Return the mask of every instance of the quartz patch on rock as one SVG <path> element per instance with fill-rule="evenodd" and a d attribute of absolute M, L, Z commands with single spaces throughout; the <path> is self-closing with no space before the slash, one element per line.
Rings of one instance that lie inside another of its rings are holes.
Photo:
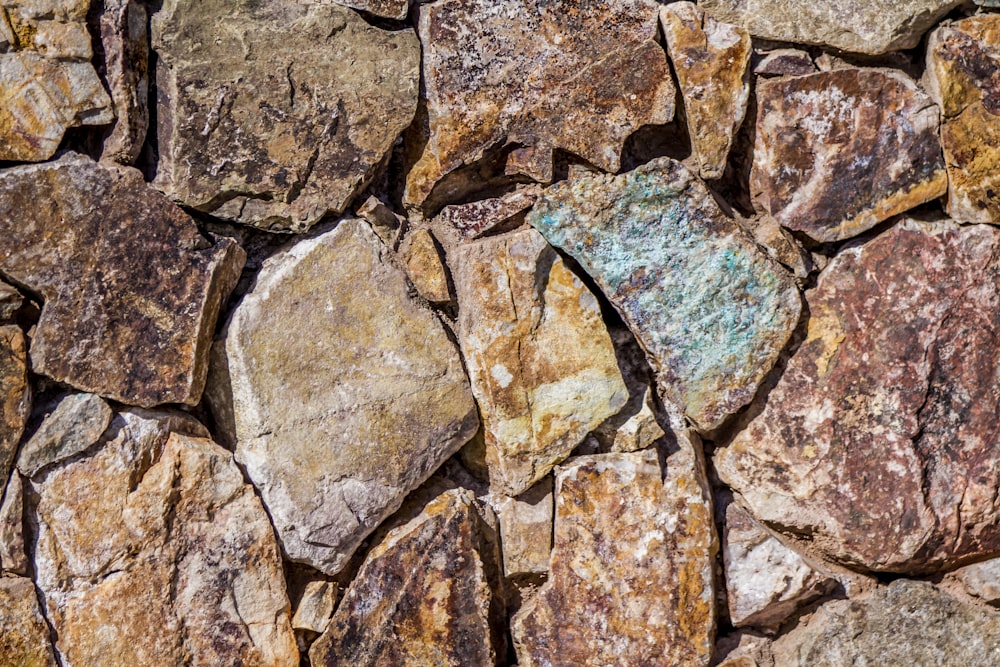
<path fill-rule="evenodd" d="M 536 230 L 529 229 L 465 244 L 452 253 L 459 307 L 458 334 L 485 430 L 485 454 L 492 489 L 516 497 L 568 456 L 589 432 L 623 407 L 629 395 L 617 364 L 614 349 L 596 298 Z"/>
<path fill-rule="evenodd" d="M 692 2 L 673 2 L 660 9 L 660 19 L 666 39 L 668 53 L 678 79 L 694 155 L 699 165 L 699 175 L 704 179 L 716 179 L 722 176 L 734 138 L 744 119 L 750 94 L 749 67 L 752 50 L 750 35 L 743 29 L 717 21 Z"/>
<path fill-rule="evenodd" d="M 392 530 L 370 551 L 324 633 L 309 651 L 313 667 L 374 667 L 378 665 L 432 665 L 444 667 L 492 667 L 503 652 L 503 640 L 496 622 L 503 618 L 501 604 L 491 588 L 497 584 L 495 537 L 489 536 L 490 527 L 480 518 L 474 495 L 469 490 L 451 490 L 432 500 L 416 518 Z"/>
<path fill-rule="evenodd" d="M 549 242 L 570 254 L 603 290 L 638 339 L 658 375 L 661 391 L 702 429 L 712 429 L 751 400 L 764 376 L 772 367 L 798 321 L 801 306 L 799 293 L 789 273 L 762 253 L 747 234 L 721 212 L 704 185 L 681 164 L 669 158 L 661 158 L 620 176 L 590 175 L 550 188 L 538 201 L 527 219 Z"/>
<path fill-rule="evenodd" d="M 116 118 L 115 123 L 102 142 L 101 159 L 115 161 L 126 165 L 133 164 L 139 156 L 146 138 L 149 124 L 149 54 L 148 15 L 146 7 L 137 0 L 100 0 L 100 13 L 98 19 L 98 29 L 104 57 L 104 77 L 108 82 Z"/>
<path fill-rule="evenodd" d="M 618 171 L 621 151 L 626 138 L 644 124 L 665 124 L 673 118 L 675 91 L 662 47 L 657 43 L 657 4 L 651 0 L 620 0 L 582 4 L 575 0 L 516 0 L 499 4 L 492 0 L 444 0 L 419 7 L 418 31 L 423 49 L 428 125 L 426 143 L 408 175 L 404 202 L 415 207 L 423 204 L 439 180 L 461 166 L 480 160 L 488 150 L 512 143 L 550 153 L 556 148 L 568 151 L 605 170 Z"/>
<path fill-rule="evenodd" d="M 1000 364 L 1000 230 L 986 225 L 961 226 L 951 221 L 925 222 L 905 219 L 869 242 L 842 251 L 819 276 L 816 288 L 806 294 L 810 316 L 807 333 L 760 412 L 716 457 L 719 477 L 741 494 L 754 516 L 778 530 L 806 538 L 826 556 L 854 568 L 905 573 L 938 569 L 1000 550 L 1000 513 L 994 501 L 1000 489 L 1000 418 L 995 408 L 1000 398 L 996 367 Z"/>
<path fill-rule="evenodd" d="M 107 125 L 115 119 L 111 101 L 90 61 L 93 55 L 91 40 L 85 22 L 90 0 L 1 0 L 0 5 L 0 160 L 41 161 L 53 157 L 68 127 Z"/>
<path fill-rule="evenodd" d="M 40 610 L 35 588 L 31 579 L 20 577 L 0 577 L 0 664 L 11 667 L 57 667 L 49 637 L 49 630 Z"/>
<path fill-rule="evenodd" d="M 895 70 L 846 68 L 803 76 L 760 81 L 755 89 L 758 102 L 753 166 L 750 176 L 755 205 L 766 211 L 782 225 L 823 242 L 842 240 L 864 232 L 882 221 L 945 194 L 948 180 L 938 137 L 939 111 L 928 96 L 907 76 Z"/>
<path fill-rule="evenodd" d="M 931 33 L 928 41 L 924 81 L 930 94 L 941 108 L 942 115 L 941 138 L 949 180 L 946 210 L 951 217 L 962 222 L 1000 223 L 1000 95 L 1000 67 L 996 64 L 1000 55 L 1000 14 L 984 14 L 945 25 Z"/>
<path fill-rule="evenodd" d="M 166 0 L 152 21 L 152 42 L 157 54 L 159 164 L 154 184 L 176 201 L 224 219 L 276 231 L 302 232 L 327 214 L 339 214 L 365 186 L 402 131 L 411 123 L 416 109 L 419 80 L 420 46 L 412 30 L 388 31 L 370 25 L 354 11 L 328 3 L 308 2 L 261 3 L 194 0 Z"/>
<path fill-rule="evenodd" d="M 254 287 L 235 310 L 226 333 L 225 351 L 237 438 L 236 456 L 261 494 L 287 556 L 330 575 L 338 573 L 363 539 L 438 467 L 472 437 L 479 427 L 476 406 L 457 350 L 434 314 L 409 296 L 405 273 L 390 261 L 391 252 L 363 220 L 344 219 L 331 231 L 293 245 L 265 262 Z"/>
<path fill-rule="evenodd" d="M 237 281 L 245 255 L 231 239 L 206 239 L 187 214 L 144 183 L 139 170 L 98 163 L 70 152 L 55 162 L 9 168 L 0 173 L 0 273 L 40 294 L 45 301 L 30 349 L 33 371 L 87 392 L 145 407 L 166 403 L 196 404 L 200 399 L 207 371 L 207 357 L 219 308 Z"/>
<path fill-rule="evenodd" d="M 963 0 L 828 0 L 810 3 L 797 0 L 700 0 L 699 6 L 719 20 L 744 26 L 753 36 L 771 40 L 827 46 L 841 50 L 876 55 L 890 51 L 915 47 L 923 35 L 938 19 L 961 4 Z"/>
<path fill-rule="evenodd" d="M 14 325 L 0 326 L 0 486 L 5 485 L 22 435 L 30 413 L 31 397 L 28 373 L 28 354 L 26 338 L 20 328 Z"/>
<path fill-rule="evenodd" d="M 57 637 L 56 646 L 63 666 L 208 665 L 231 664 L 237 655 L 246 664 L 277 667 L 298 664 L 298 652 L 290 623 L 279 549 L 265 510 L 227 451 L 203 437 L 204 428 L 188 416 L 135 410 L 118 414 L 105 436 L 103 446 L 88 454 L 51 467 L 31 481 L 33 521 L 38 530 L 35 552 L 36 581 Z"/>
<path fill-rule="evenodd" d="M 46 416 L 36 431 L 22 447 L 17 460 L 17 468 L 28 477 L 34 476 L 37 471 L 50 464 L 79 453 L 98 441 L 110 422 L 113 414 L 107 403 L 95 394 L 72 394 L 61 399 L 50 414 Z"/>

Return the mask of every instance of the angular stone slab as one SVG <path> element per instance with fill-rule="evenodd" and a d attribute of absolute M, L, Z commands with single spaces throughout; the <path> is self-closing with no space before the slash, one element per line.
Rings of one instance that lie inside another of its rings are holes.
<path fill-rule="evenodd" d="M 486 460 L 492 489 L 513 496 L 519 495 L 568 456 L 588 433 L 623 407 L 629 396 L 597 300 L 538 232 L 530 228 L 507 235 L 487 238 L 461 246 L 452 253 L 459 307 L 459 339 L 485 429 Z"/>
<path fill-rule="evenodd" d="M 0 499 L 0 572 L 28 575 L 28 565 L 24 539 L 23 522 L 23 485 L 20 475 L 16 472 L 12 472 Z"/>
<path fill-rule="evenodd" d="M 49 637 L 49 629 L 40 610 L 35 588 L 31 579 L 20 577 L 0 578 L 0 660 L 2 665 L 13 667 L 57 667 Z"/>
<path fill-rule="evenodd" d="M 499 6 L 492 0 L 448 0 L 420 6 L 418 28 L 423 51 L 429 137 L 407 178 L 404 200 L 408 205 L 422 205 L 440 179 L 461 166 L 481 159 L 490 149 L 513 143 L 550 153 L 556 147 L 574 154 L 611 173 L 619 169 L 622 146 L 629 135 L 643 125 L 668 123 L 673 117 L 675 91 L 662 48 L 657 42 L 657 5 L 651 0 L 613 0 L 609 2 L 581 4 L 575 0 L 515 0 Z"/>
<path fill-rule="evenodd" d="M 109 429 L 104 445 L 90 454 L 52 467 L 30 482 L 37 501 L 33 516 L 38 532 L 35 554 L 36 580 L 58 639 L 56 646 L 63 666 L 208 665 L 231 664 L 237 655 L 248 665 L 297 665 L 298 653 L 291 625 L 279 550 L 265 510 L 228 452 L 207 439 L 180 433 L 206 434 L 203 428 L 187 416 L 131 411 L 118 415 Z"/>
<path fill-rule="evenodd" d="M 517 225 L 516 221 L 523 218 L 524 212 L 532 206 L 537 198 L 537 186 L 528 186 L 500 196 L 467 203 L 446 206 L 429 222 L 436 235 L 446 246 L 455 246 L 510 225 Z"/>
<path fill-rule="evenodd" d="M 47 415 L 36 431 L 21 448 L 17 461 L 17 467 L 26 477 L 32 477 L 43 467 L 83 451 L 98 441 L 112 419 L 112 410 L 104 400 L 93 394 L 71 394 L 61 399 L 51 413 Z"/>
<path fill-rule="evenodd" d="M 665 157 L 620 176 L 589 175 L 547 190 L 527 218 L 551 243 L 573 256 L 609 298 L 642 345 L 658 375 L 661 391 L 702 429 L 711 429 L 751 400 L 759 384 L 775 362 L 797 323 L 801 306 L 799 294 L 787 272 L 763 254 L 743 230 L 722 214 L 706 187 L 681 164 Z"/>
<path fill-rule="evenodd" d="M 805 3 L 798 0 L 700 0 L 699 5 L 719 20 L 743 26 L 754 36 L 777 41 L 804 43 L 875 55 L 916 46 L 925 32 L 944 15 L 961 4 L 962 0 L 828 0 L 823 2 Z"/>
<path fill-rule="evenodd" d="M 467 490 L 448 491 L 430 502 L 421 514 L 404 525 L 392 530 L 368 555 L 324 633 L 310 648 L 310 661 L 314 667 L 398 665 L 432 665 L 444 667 L 490 667 L 496 664 L 504 642 L 497 620 L 502 623 L 502 607 L 490 587 L 496 584 L 495 536 L 488 536 L 489 527 L 480 519 L 473 493 Z"/>
<path fill-rule="evenodd" d="M 536 667 L 555 664 L 591 665 L 620 664 L 672 667 L 707 666 L 712 655 L 715 625 L 713 567 L 716 544 L 708 488 L 695 447 L 702 444 L 683 440 L 667 459 L 664 479 L 656 451 L 576 457 L 560 468 L 556 476 L 556 512 L 554 541 L 548 582 L 512 619 L 512 635 L 521 667 Z"/>
<path fill-rule="evenodd" d="M 101 0 L 98 28 L 104 59 L 104 76 L 108 83 L 116 119 L 113 126 L 102 141 L 101 158 L 129 165 L 136 161 L 142 149 L 149 127 L 149 42 L 147 9 L 137 0 Z"/>
<path fill-rule="evenodd" d="M 1000 223 L 1000 106 L 998 102 L 997 59 L 1000 55 L 1000 14 L 987 14 L 958 21 L 935 30 L 928 39 L 927 62 L 924 79 L 927 89 L 942 111 L 941 139 L 949 180 L 946 210 L 952 218 L 965 222 Z"/>
<path fill-rule="evenodd" d="M 553 481 L 550 476 L 536 484 L 518 497 L 498 496 L 493 502 L 500 530 L 504 574 L 509 580 L 547 573 L 552 542 L 553 522 Z"/>
<path fill-rule="evenodd" d="M 722 177 L 733 140 L 744 119 L 750 94 L 749 67 L 752 50 L 750 35 L 741 28 L 717 21 L 692 2 L 674 2 L 660 9 L 660 19 L 666 40 L 668 53 L 678 79 L 694 155 L 699 165 L 699 175 L 704 179 L 716 179 Z"/>
<path fill-rule="evenodd" d="M 365 222 L 346 218 L 333 230 L 296 244 L 270 258 L 259 273 L 255 286 L 233 313 L 225 343 L 237 438 L 236 455 L 263 497 L 287 557 L 333 575 L 343 567 L 363 539 L 419 485 L 479 429 L 476 408 L 458 352 L 435 315 L 410 297 L 405 273 L 390 261 L 390 252 Z"/>
<path fill-rule="evenodd" d="M 436 241 L 432 234 L 427 229 L 418 229 L 411 234 L 406 247 L 403 252 L 408 274 L 419 294 L 432 303 L 446 303 L 452 300 L 448 278 L 448 274 L 441 257 L 440 251 Z"/>
<path fill-rule="evenodd" d="M 860 234 L 888 218 L 945 194 L 948 180 L 938 138 L 938 110 L 912 79 L 896 70 L 845 68 L 805 76 L 760 81 L 756 88 L 758 102 L 756 142 L 750 181 L 755 203 L 785 227 L 802 232 L 819 241 L 838 241 Z"/>
<path fill-rule="evenodd" d="M 31 394 L 28 372 L 29 371 L 27 341 L 21 329 L 14 325 L 0 326 L 0 488 L 6 484 L 19 444 L 31 410 Z"/>
<path fill-rule="evenodd" d="M 100 164 L 71 152 L 52 163 L 11 168 L 0 172 L 0 272 L 39 293 L 45 301 L 30 350 L 33 371 L 82 390 L 134 405 L 152 406 L 164 403 L 198 403 L 207 373 L 207 355 L 220 306 L 238 280 L 245 254 L 231 239 L 205 239 L 189 216 L 145 184 L 138 170 Z"/>
<path fill-rule="evenodd" d="M 413 120 L 418 96 L 420 47 L 413 30 L 387 31 L 370 25 L 352 10 L 327 3 L 309 2 L 262 3 L 195 0 L 166 0 L 152 21 L 153 45 L 160 59 L 157 71 L 159 159 L 155 185 L 175 200 L 221 218 L 276 231 L 303 232 L 325 215 L 340 213 L 365 186 L 399 135 Z"/>
<path fill-rule="evenodd" d="M 715 458 L 719 476 L 741 494 L 754 516 L 780 530 L 805 538 L 824 555 L 856 568 L 906 573 L 933 570 L 1000 550 L 1000 510 L 993 501 L 1000 490 L 1000 417 L 994 408 L 1000 389 L 996 376 L 1000 349 L 995 333 L 1000 324 L 1000 230 L 984 225 L 962 227 L 950 221 L 920 222 L 905 219 L 868 243 L 842 251 L 819 276 L 817 287 L 807 295 L 810 316 L 807 337 L 795 353 L 759 415 Z"/>

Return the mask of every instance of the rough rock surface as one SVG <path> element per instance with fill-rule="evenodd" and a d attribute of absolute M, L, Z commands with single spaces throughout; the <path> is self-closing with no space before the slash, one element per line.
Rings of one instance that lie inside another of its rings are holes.
<path fill-rule="evenodd" d="M 998 173 L 1000 162 L 1000 84 L 998 78 L 996 61 L 1000 54 L 1000 15 L 988 14 L 968 18 L 943 27 L 932 33 L 928 41 L 925 81 L 928 91 L 940 107 L 942 114 L 941 141 L 947 166 L 949 184 L 946 211 L 956 220 L 967 222 L 1000 223 L 1000 177 Z"/>
<path fill-rule="evenodd" d="M 145 6 L 136 0 L 99 0 L 98 30 L 104 58 L 103 75 L 110 89 L 116 121 L 102 143 L 101 158 L 129 165 L 134 163 L 141 152 L 149 126 L 149 55 L 148 14 Z"/>
<path fill-rule="evenodd" d="M 804 232 L 818 241 L 837 241 L 857 235 L 885 219 L 943 195 L 947 188 L 947 177 L 937 134 L 939 113 L 930 98 L 907 76 L 895 70 L 846 68 L 804 76 L 760 81 L 757 86 L 757 127 L 751 185 L 757 204 L 785 227 Z"/>
<path fill-rule="evenodd" d="M 517 497 L 500 496 L 493 503 L 499 524 L 504 574 L 509 580 L 547 573 L 552 543 L 553 521 L 553 483 L 551 477 L 547 477 Z"/>
<path fill-rule="evenodd" d="M 502 611 L 490 587 L 496 584 L 497 557 L 494 539 L 483 533 L 491 529 L 479 516 L 474 495 L 468 490 L 448 491 L 429 503 L 421 514 L 404 525 L 392 530 L 367 556 L 330 623 L 328 630 L 309 650 L 313 667 L 397 665 L 438 665 L 444 667 L 486 667 L 494 665 L 502 653 L 503 641 L 492 628 Z"/>
<path fill-rule="evenodd" d="M 624 406 L 628 396 L 609 334 L 602 320 L 599 302 L 536 230 L 529 228 L 506 235 L 491 237 L 461 246 L 454 253 L 455 278 L 459 307 L 459 339 L 485 429 L 486 460 L 492 488 L 513 497 L 520 494 L 570 454 L 589 432 Z"/>
<path fill-rule="evenodd" d="M 643 125 L 668 123 L 673 117 L 675 92 L 662 47 L 657 42 L 657 5 L 651 0 L 614 0 L 610 2 L 581 4 L 575 0 L 515 0 L 498 4 L 492 0 L 445 0 L 420 7 L 418 29 L 423 51 L 429 137 L 407 179 L 405 202 L 421 206 L 444 175 L 483 157 L 487 150 L 506 144 L 523 145 L 544 153 L 558 147 L 610 172 L 619 170 L 621 148 L 629 135 Z"/>
<path fill-rule="evenodd" d="M 79 453 L 98 441 L 110 422 L 113 415 L 112 410 L 104 400 L 93 394 L 71 394 L 61 399 L 54 409 L 44 420 L 28 441 L 22 446 L 17 459 L 17 467 L 26 477 L 33 477 L 41 468 Z"/>
<path fill-rule="evenodd" d="M 440 251 L 432 234 L 424 229 L 418 229 L 413 232 L 409 239 L 409 243 L 404 252 L 405 261 L 408 274 L 419 294 L 432 303 L 445 303 L 451 301 L 451 293 L 448 281 L 448 274 L 441 257 Z"/>
<path fill-rule="evenodd" d="M 822 606 L 806 625 L 779 639 L 774 646 L 775 664 L 784 667 L 839 667 L 845 665 L 914 665 L 922 667 L 962 667 L 997 664 L 1000 659 L 1000 614 L 960 602 L 927 583 L 900 579 L 873 593 L 870 599 L 859 601 L 833 601 Z"/>
<path fill-rule="evenodd" d="M 18 310 L 22 307 L 24 300 L 19 291 L 13 287 L 0 281 L 0 325 L 4 325 L 10 323 L 14 318 Z"/>
<path fill-rule="evenodd" d="M 662 392 L 701 428 L 711 429 L 751 400 L 761 380 L 774 364 L 799 319 L 800 297 L 791 277 L 758 249 L 744 231 L 721 213 L 708 191 L 681 163 L 663 157 L 624 175 L 583 177 L 549 189 L 527 218 L 551 243 L 572 255 L 608 296 L 648 354 L 659 379 Z"/>
<path fill-rule="evenodd" d="M 794 76 L 810 74 L 816 72 L 816 67 L 809 53 L 798 49 L 777 49 L 763 54 L 759 62 L 754 66 L 753 73 L 759 76 Z"/>
<path fill-rule="evenodd" d="M 30 411 L 31 394 L 28 375 L 28 357 L 27 342 L 21 329 L 13 325 L 0 326 L 0 485 L 6 484 L 7 477 L 13 463 L 20 439 L 26 425 Z"/>
<path fill-rule="evenodd" d="M 743 496 L 754 515 L 778 529 L 809 537 L 815 547 L 841 562 L 876 570 L 908 572 L 932 569 L 1000 549 L 1000 515 L 994 501 L 1000 488 L 1000 456 L 997 439 L 999 386 L 995 380 L 1000 351 L 995 332 L 1000 322 L 1000 231 L 987 225 L 962 227 L 950 221 L 927 222 L 904 220 L 868 243 L 841 251 L 820 276 L 816 288 L 807 295 L 810 316 L 807 337 L 795 353 L 759 415 L 715 458 L 718 475 Z"/>
<path fill-rule="evenodd" d="M 1000 558 L 995 558 L 977 563 L 960 568 L 954 572 L 954 576 L 962 585 L 966 592 L 994 606 L 1000 606 Z"/>
<path fill-rule="evenodd" d="M 520 189 L 500 196 L 462 204 L 457 204 L 444 207 L 430 223 L 436 234 L 446 245 L 453 246 L 496 230 L 512 220 L 523 219 L 523 213 L 533 205 L 537 198 L 537 185 L 530 188 Z"/>
<path fill-rule="evenodd" d="M 411 0 L 332 0 L 337 4 L 366 12 L 375 16 L 398 20 L 402 20 L 406 18 Z"/>
<path fill-rule="evenodd" d="M 49 629 L 41 613 L 34 585 L 30 579 L 19 577 L 0 578 L 0 664 L 11 667 L 57 667 L 49 638 Z"/>
<path fill-rule="evenodd" d="M 0 160 L 41 161 L 50 158 L 56 151 L 67 128 L 82 125 L 106 125 L 114 119 L 111 102 L 91 62 L 93 50 L 85 22 L 90 0 L 3 0 L 0 4 Z"/>
<path fill-rule="evenodd" d="M 328 581 L 319 580 L 308 582 L 296 607 L 291 623 L 294 630 L 305 630 L 310 632 L 321 633 L 325 630 L 333 613 L 337 598 L 337 583 Z"/>
<path fill-rule="evenodd" d="M 392 32 L 371 26 L 352 10 L 326 3 L 181 0 L 166 0 L 152 22 L 153 44 L 159 57 L 158 73 L 159 161 L 155 185 L 177 201 L 221 218 L 278 231 L 303 231 L 327 214 L 340 213 L 369 180 L 415 112 L 418 92 L 420 47 L 411 29 Z"/>
<path fill-rule="evenodd" d="M 696 447 L 702 446 L 681 437 L 666 461 L 664 478 L 655 450 L 626 454 L 603 454 L 573 458 L 556 473 L 556 514 L 554 542 L 548 581 L 511 621 L 520 666 L 621 664 L 678 667 L 708 665 L 712 654 L 715 619 L 713 569 L 716 543 L 707 484 Z"/>
<path fill-rule="evenodd" d="M 459 356 L 437 317 L 409 297 L 405 273 L 390 262 L 388 250 L 365 222 L 347 218 L 332 231 L 296 244 L 267 260 L 252 290 L 233 313 L 225 344 L 233 400 L 237 441 L 236 454 L 263 498 L 287 556 L 329 574 L 337 574 L 360 543 L 382 520 L 398 508 L 403 498 L 473 436 L 478 426 L 476 408 Z"/>
<path fill-rule="evenodd" d="M 27 555 L 25 549 L 23 526 L 23 483 L 19 474 L 13 471 L 0 499 L 0 573 L 28 574 Z"/>
<path fill-rule="evenodd" d="M 744 26 L 753 36 L 772 40 L 828 46 L 841 50 L 872 54 L 881 54 L 889 51 L 912 48 L 918 44 L 924 32 L 945 14 L 961 4 L 961 0 L 828 0 L 823 2 L 805 3 L 794 0 L 700 0 L 701 7 L 720 20 Z"/>
<path fill-rule="evenodd" d="M 33 371 L 80 389 L 134 405 L 149 406 L 171 402 L 194 404 L 199 401 L 205 381 L 208 350 L 220 305 L 237 281 L 245 253 L 230 239 L 205 239 L 187 214 L 144 183 L 138 170 L 99 164 L 79 155 L 67 154 L 56 162 L 3 169 L 0 180 L 0 273 L 40 293 L 45 302 L 30 349 Z"/>
<path fill-rule="evenodd" d="M 265 511 L 250 486 L 246 485 L 230 453 L 208 440 L 179 433 L 204 434 L 204 429 L 188 417 L 130 410 L 117 416 L 109 429 L 102 448 L 51 468 L 32 481 L 33 517 L 38 533 L 35 549 L 36 580 L 58 638 L 56 646 L 63 666 L 208 665 L 232 664 L 235 658 L 249 665 L 297 665 L 298 654 L 291 626 L 279 551 Z"/>
<path fill-rule="evenodd" d="M 744 119 L 750 94 L 749 67 L 752 50 L 750 35 L 740 28 L 717 21 L 690 1 L 672 3 L 660 9 L 660 19 L 666 40 L 668 54 L 678 79 L 694 155 L 699 165 L 699 175 L 704 179 L 716 179 L 722 177 L 734 138 Z"/>

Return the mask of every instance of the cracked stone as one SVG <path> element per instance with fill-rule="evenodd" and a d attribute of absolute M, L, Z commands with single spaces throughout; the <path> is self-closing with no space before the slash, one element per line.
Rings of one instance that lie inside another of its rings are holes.
<path fill-rule="evenodd" d="M 317 580 L 307 584 L 297 605 L 291 622 L 294 629 L 317 633 L 324 632 L 333 613 L 337 600 L 338 588 L 336 582 Z"/>

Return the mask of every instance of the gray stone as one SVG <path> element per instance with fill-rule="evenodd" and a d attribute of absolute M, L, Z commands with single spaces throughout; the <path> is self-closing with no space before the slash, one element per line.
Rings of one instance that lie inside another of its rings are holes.
<path fill-rule="evenodd" d="M 17 467 L 26 477 L 32 477 L 43 467 L 82 452 L 98 441 L 110 422 L 113 415 L 112 410 L 104 400 L 93 394 L 72 394 L 61 399 L 50 414 L 46 416 L 37 430 L 22 447 L 17 459 Z"/>

